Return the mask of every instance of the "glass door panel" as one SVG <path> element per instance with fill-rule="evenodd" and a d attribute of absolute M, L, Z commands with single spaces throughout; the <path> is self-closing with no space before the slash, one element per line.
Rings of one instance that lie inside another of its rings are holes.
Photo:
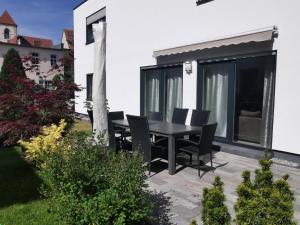
<path fill-rule="evenodd" d="M 209 123 L 215 122 L 219 123 L 218 124 L 216 132 L 216 136 L 227 138 L 227 127 L 228 121 L 227 117 L 228 113 L 228 90 L 229 76 L 231 63 L 217 63 L 215 64 L 211 64 L 203 65 L 203 81 L 202 110 L 210 110 L 210 116 Z"/>
<path fill-rule="evenodd" d="M 181 108 L 183 99 L 183 69 L 182 65 L 175 65 L 177 66 L 161 67 L 149 68 L 141 70 L 141 114 L 147 116 L 149 112 L 157 112 L 161 113 L 163 118 L 167 121 L 171 121 L 173 111 L 175 107 Z"/>
<path fill-rule="evenodd" d="M 160 105 L 161 98 L 160 97 L 160 90 L 161 74 L 161 70 L 157 69 L 151 69 L 153 70 L 149 70 L 145 71 L 144 84 L 144 112 L 146 116 L 150 112 L 161 112 Z"/>
<path fill-rule="evenodd" d="M 263 57 L 257 57 L 236 60 L 236 91 L 235 96 L 234 141 L 239 142 L 245 142 L 263 147 L 270 147 L 271 143 L 272 118 L 273 112 L 274 81 L 274 56 L 265 56 Z"/>
<path fill-rule="evenodd" d="M 175 67 L 173 68 L 169 68 L 164 70 L 166 81 L 166 120 L 167 122 L 171 122 L 174 109 L 175 108 L 182 108 L 183 98 L 183 68 L 181 67 Z"/>

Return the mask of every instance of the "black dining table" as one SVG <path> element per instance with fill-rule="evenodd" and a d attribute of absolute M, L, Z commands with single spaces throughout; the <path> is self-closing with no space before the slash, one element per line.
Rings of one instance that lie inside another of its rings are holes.
<path fill-rule="evenodd" d="M 185 135 L 188 135 L 200 133 L 202 129 L 202 127 L 197 126 L 193 126 L 178 124 L 159 121 L 148 120 L 149 126 L 150 135 L 151 134 L 166 137 L 168 138 L 168 170 L 170 175 L 172 175 L 176 173 L 176 160 L 175 143 L 176 137 L 181 137 Z M 128 120 L 124 119 L 122 120 L 112 120 L 113 124 L 119 127 L 125 128 L 129 128 Z"/>

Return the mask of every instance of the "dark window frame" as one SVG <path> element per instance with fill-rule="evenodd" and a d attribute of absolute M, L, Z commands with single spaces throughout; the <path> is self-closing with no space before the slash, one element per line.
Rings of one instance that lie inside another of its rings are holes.
<path fill-rule="evenodd" d="M 4 31 L 4 38 L 5 40 L 9 40 L 10 38 L 10 30 L 7 28 L 5 28 Z"/>
<path fill-rule="evenodd" d="M 161 70 L 159 78 L 159 100 L 160 98 L 159 105 L 159 110 L 161 114 L 162 112 L 163 118 L 164 121 L 166 118 L 166 112 L 167 86 L 167 78 L 162 71 L 168 68 L 172 68 L 181 67 L 183 71 L 183 64 L 184 63 L 180 62 L 179 63 L 167 64 L 156 65 L 146 66 L 140 67 L 140 115 L 144 115 L 144 116 L 148 113 L 144 111 L 145 101 L 145 86 L 146 76 L 145 72 L 148 70 Z M 182 73 L 183 77 L 184 73 Z"/>
<path fill-rule="evenodd" d="M 39 53 L 35 52 L 32 52 L 31 55 L 31 61 L 32 65 L 38 65 L 39 63 Z"/>
<path fill-rule="evenodd" d="M 90 101 L 94 100 L 92 98 L 93 78 L 93 73 L 88 73 L 90 74 L 86 74 L 86 101 Z"/>
<path fill-rule="evenodd" d="M 250 148 L 258 150 L 265 150 L 265 148 L 249 144 L 237 142 L 234 141 L 234 128 L 235 100 L 236 78 L 236 67 L 235 62 L 241 59 L 254 57 L 273 56 L 274 58 L 274 84 L 273 82 L 274 88 L 274 95 L 272 101 L 275 102 L 276 90 L 275 88 L 276 84 L 276 75 L 277 57 L 277 53 L 276 49 L 271 51 L 257 52 L 246 54 L 236 55 L 224 58 L 225 57 L 219 58 L 213 58 L 197 60 L 197 64 L 198 68 L 197 74 L 196 107 L 198 109 L 202 109 L 203 93 L 203 89 L 198 87 L 203 87 L 203 73 L 202 67 L 203 65 L 221 63 L 229 62 L 234 64 L 229 74 L 228 87 L 228 112 L 227 119 L 228 123 L 227 128 L 227 137 L 225 138 L 219 137 L 215 137 L 215 140 L 222 143 L 226 143 L 231 145 Z M 273 132 L 274 114 L 275 107 L 273 107 L 272 116 L 272 126 L 271 128 Z M 271 139 L 272 141 L 273 136 L 272 134 Z"/>
<path fill-rule="evenodd" d="M 88 45 L 94 43 L 94 39 L 93 34 L 92 25 L 99 22 L 106 22 L 106 15 L 99 19 L 94 21 L 93 22 L 89 24 L 87 23 L 88 19 L 89 18 L 94 15 L 98 13 L 103 10 L 106 10 L 106 7 L 104 7 L 92 14 L 87 17 L 86 18 L 86 45 Z"/>
<path fill-rule="evenodd" d="M 51 54 L 50 57 L 50 62 L 52 67 L 56 65 L 57 65 L 57 55 Z"/>

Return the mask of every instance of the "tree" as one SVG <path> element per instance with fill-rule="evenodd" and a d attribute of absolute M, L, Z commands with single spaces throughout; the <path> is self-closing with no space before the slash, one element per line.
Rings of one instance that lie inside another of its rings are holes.
<path fill-rule="evenodd" d="M 293 205 L 294 199 L 294 193 L 291 191 L 287 180 L 289 176 L 285 175 L 280 179 L 274 182 L 273 179 L 273 174 L 271 170 L 272 161 L 268 158 L 266 153 L 264 158 L 258 162 L 262 168 L 255 170 L 255 178 L 252 182 L 250 178 L 251 174 L 249 171 L 244 171 L 242 175 L 244 181 L 237 187 L 238 199 L 235 206 L 236 216 L 236 224 L 239 225 L 267 225 L 271 224 L 274 225 L 296 225 L 296 223 L 293 219 L 294 210 Z"/>
<path fill-rule="evenodd" d="M 26 140 L 40 132 L 42 127 L 52 124 L 58 124 L 61 119 L 64 119 L 70 127 L 74 120 L 73 100 L 75 91 L 79 91 L 78 86 L 73 83 L 61 81 L 55 81 L 53 85 L 53 89 L 49 90 L 36 84 L 25 76 L 23 76 L 24 70 L 22 70 L 13 66 L 7 66 L 7 75 L 4 79 L 0 79 L 0 144 L 7 146 L 16 144 L 21 139 Z M 12 63 L 18 61 L 19 57 L 15 55 L 18 59 L 10 58 Z"/>
<path fill-rule="evenodd" d="M 203 195 L 202 206 L 203 204 L 202 213 L 202 220 L 204 225 L 229 225 L 231 220 L 231 217 L 228 211 L 228 209 L 225 203 L 226 198 L 224 194 L 223 185 L 224 185 L 220 177 L 216 176 L 213 185 L 212 189 L 206 188 L 203 189 Z"/>
<path fill-rule="evenodd" d="M 0 79 L 5 80 L 7 80 L 9 75 L 10 74 L 14 74 L 20 77 L 21 77 L 25 78 L 26 76 L 22 61 L 20 57 L 18 52 L 13 48 L 10 48 L 4 58 L 4 61 L 1 70 L 0 75 Z"/>

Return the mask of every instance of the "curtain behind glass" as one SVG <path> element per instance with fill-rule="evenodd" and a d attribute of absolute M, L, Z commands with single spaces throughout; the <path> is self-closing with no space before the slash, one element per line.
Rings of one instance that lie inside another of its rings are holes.
<path fill-rule="evenodd" d="M 165 75 L 167 80 L 166 99 L 166 121 L 169 122 L 172 120 L 172 116 L 173 114 L 174 108 L 182 108 L 183 100 L 183 71 L 182 67 L 178 67 L 180 68 L 171 68 L 165 69 Z"/>
<path fill-rule="evenodd" d="M 263 99 L 262 118 L 261 139 L 260 144 L 261 142 L 262 147 L 269 149 L 271 149 L 272 135 L 272 128 L 273 114 L 274 102 L 273 98 L 274 94 L 274 58 L 272 57 L 266 57 L 264 76 L 264 84 Z"/>
<path fill-rule="evenodd" d="M 144 111 L 147 116 L 148 114 L 148 112 L 159 112 L 159 100 L 160 102 L 159 95 L 159 86 L 160 70 L 150 70 L 146 72 L 145 81 L 145 106 Z"/>
<path fill-rule="evenodd" d="M 215 135 L 221 137 L 226 137 L 227 129 L 227 117 L 228 95 L 228 86 L 229 64 L 227 63 L 216 64 L 208 65 L 204 66 L 204 81 L 203 110 L 211 110 L 209 122 L 211 123 L 214 122 L 218 122 L 216 133 Z"/>

